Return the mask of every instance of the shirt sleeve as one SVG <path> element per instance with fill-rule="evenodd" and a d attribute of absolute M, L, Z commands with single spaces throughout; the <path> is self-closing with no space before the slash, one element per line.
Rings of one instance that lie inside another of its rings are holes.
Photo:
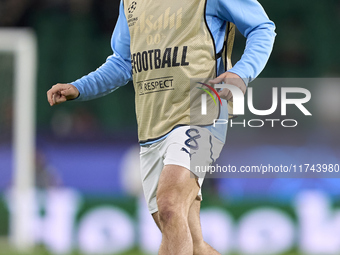
<path fill-rule="evenodd" d="M 109 94 L 118 88 L 127 84 L 132 79 L 132 71 L 130 53 L 130 36 L 122 1 L 120 4 L 119 16 L 112 36 L 111 43 L 113 54 L 107 58 L 106 62 L 95 71 L 71 83 L 79 90 L 80 94 L 77 99 L 82 101 L 89 100 Z"/>
<path fill-rule="evenodd" d="M 247 39 L 245 50 L 240 60 L 229 71 L 237 74 L 244 80 L 246 84 L 256 78 L 264 68 L 268 60 L 272 50 L 276 34 L 275 31 L 275 24 L 269 19 L 262 6 L 255 0 L 217 0 L 218 3 L 216 13 L 219 18 L 234 23 L 238 29 Z"/>

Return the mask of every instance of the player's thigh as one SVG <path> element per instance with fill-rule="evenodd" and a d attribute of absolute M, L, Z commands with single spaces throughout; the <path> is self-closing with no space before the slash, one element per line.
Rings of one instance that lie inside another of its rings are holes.
<path fill-rule="evenodd" d="M 195 199 L 197 195 L 199 190 L 199 186 L 197 180 L 189 170 L 181 166 L 175 165 L 166 165 L 163 170 L 160 176 L 158 185 L 157 194 L 157 203 L 160 214 L 164 210 L 169 210 L 169 209 L 184 213 L 188 216 L 189 209 L 192 203 Z"/>

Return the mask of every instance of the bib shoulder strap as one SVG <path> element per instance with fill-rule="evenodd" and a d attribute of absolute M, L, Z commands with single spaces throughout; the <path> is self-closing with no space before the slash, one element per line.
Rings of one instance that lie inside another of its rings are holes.
<path fill-rule="evenodd" d="M 225 69 L 225 71 L 229 70 L 232 66 L 231 61 L 231 57 L 234 43 L 235 35 L 235 26 L 233 23 L 229 22 L 227 22 L 225 37 L 222 49 L 215 55 L 215 58 L 216 60 L 222 57 L 222 59 Z"/>

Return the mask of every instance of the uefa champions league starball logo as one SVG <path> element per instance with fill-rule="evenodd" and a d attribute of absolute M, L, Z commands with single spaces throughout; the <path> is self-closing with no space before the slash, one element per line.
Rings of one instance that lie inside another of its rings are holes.
<path fill-rule="evenodd" d="M 129 7 L 128 10 L 129 13 L 131 14 L 135 11 L 137 4 L 134 0 Z"/>

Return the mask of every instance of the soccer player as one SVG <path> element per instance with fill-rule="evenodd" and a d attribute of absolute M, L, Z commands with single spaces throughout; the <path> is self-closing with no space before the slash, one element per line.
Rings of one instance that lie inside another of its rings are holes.
<path fill-rule="evenodd" d="M 227 125 L 212 126 L 214 118 L 228 119 L 227 101 L 232 102 L 232 93 L 227 89 L 219 90 L 219 95 L 223 100 L 216 106 L 211 100 L 207 100 L 207 115 L 200 114 L 201 95 L 208 91 L 217 98 L 208 88 L 222 82 L 236 86 L 245 94 L 247 84 L 255 78 L 263 69 L 271 52 L 275 36 L 275 25 L 268 18 L 261 5 L 255 0 L 177 0 L 167 1 L 145 0 L 121 0 L 120 13 L 112 38 L 111 44 L 113 51 L 104 64 L 95 71 L 70 84 L 56 84 L 47 93 L 48 102 L 53 106 L 69 100 L 88 100 L 106 95 L 133 80 L 135 90 L 136 110 L 139 142 L 141 146 L 141 171 L 144 194 L 151 214 L 162 233 L 162 241 L 159 254 L 183 255 L 196 254 L 220 254 L 203 240 L 199 217 L 200 205 L 202 199 L 201 188 L 205 173 L 195 171 L 192 162 L 201 166 L 208 166 L 214 162 L 219 155 L 226 138 Z M 231 57 L 235 25 L 247 39 L 246 48 L 241 59 L 232 68 Z"/>

